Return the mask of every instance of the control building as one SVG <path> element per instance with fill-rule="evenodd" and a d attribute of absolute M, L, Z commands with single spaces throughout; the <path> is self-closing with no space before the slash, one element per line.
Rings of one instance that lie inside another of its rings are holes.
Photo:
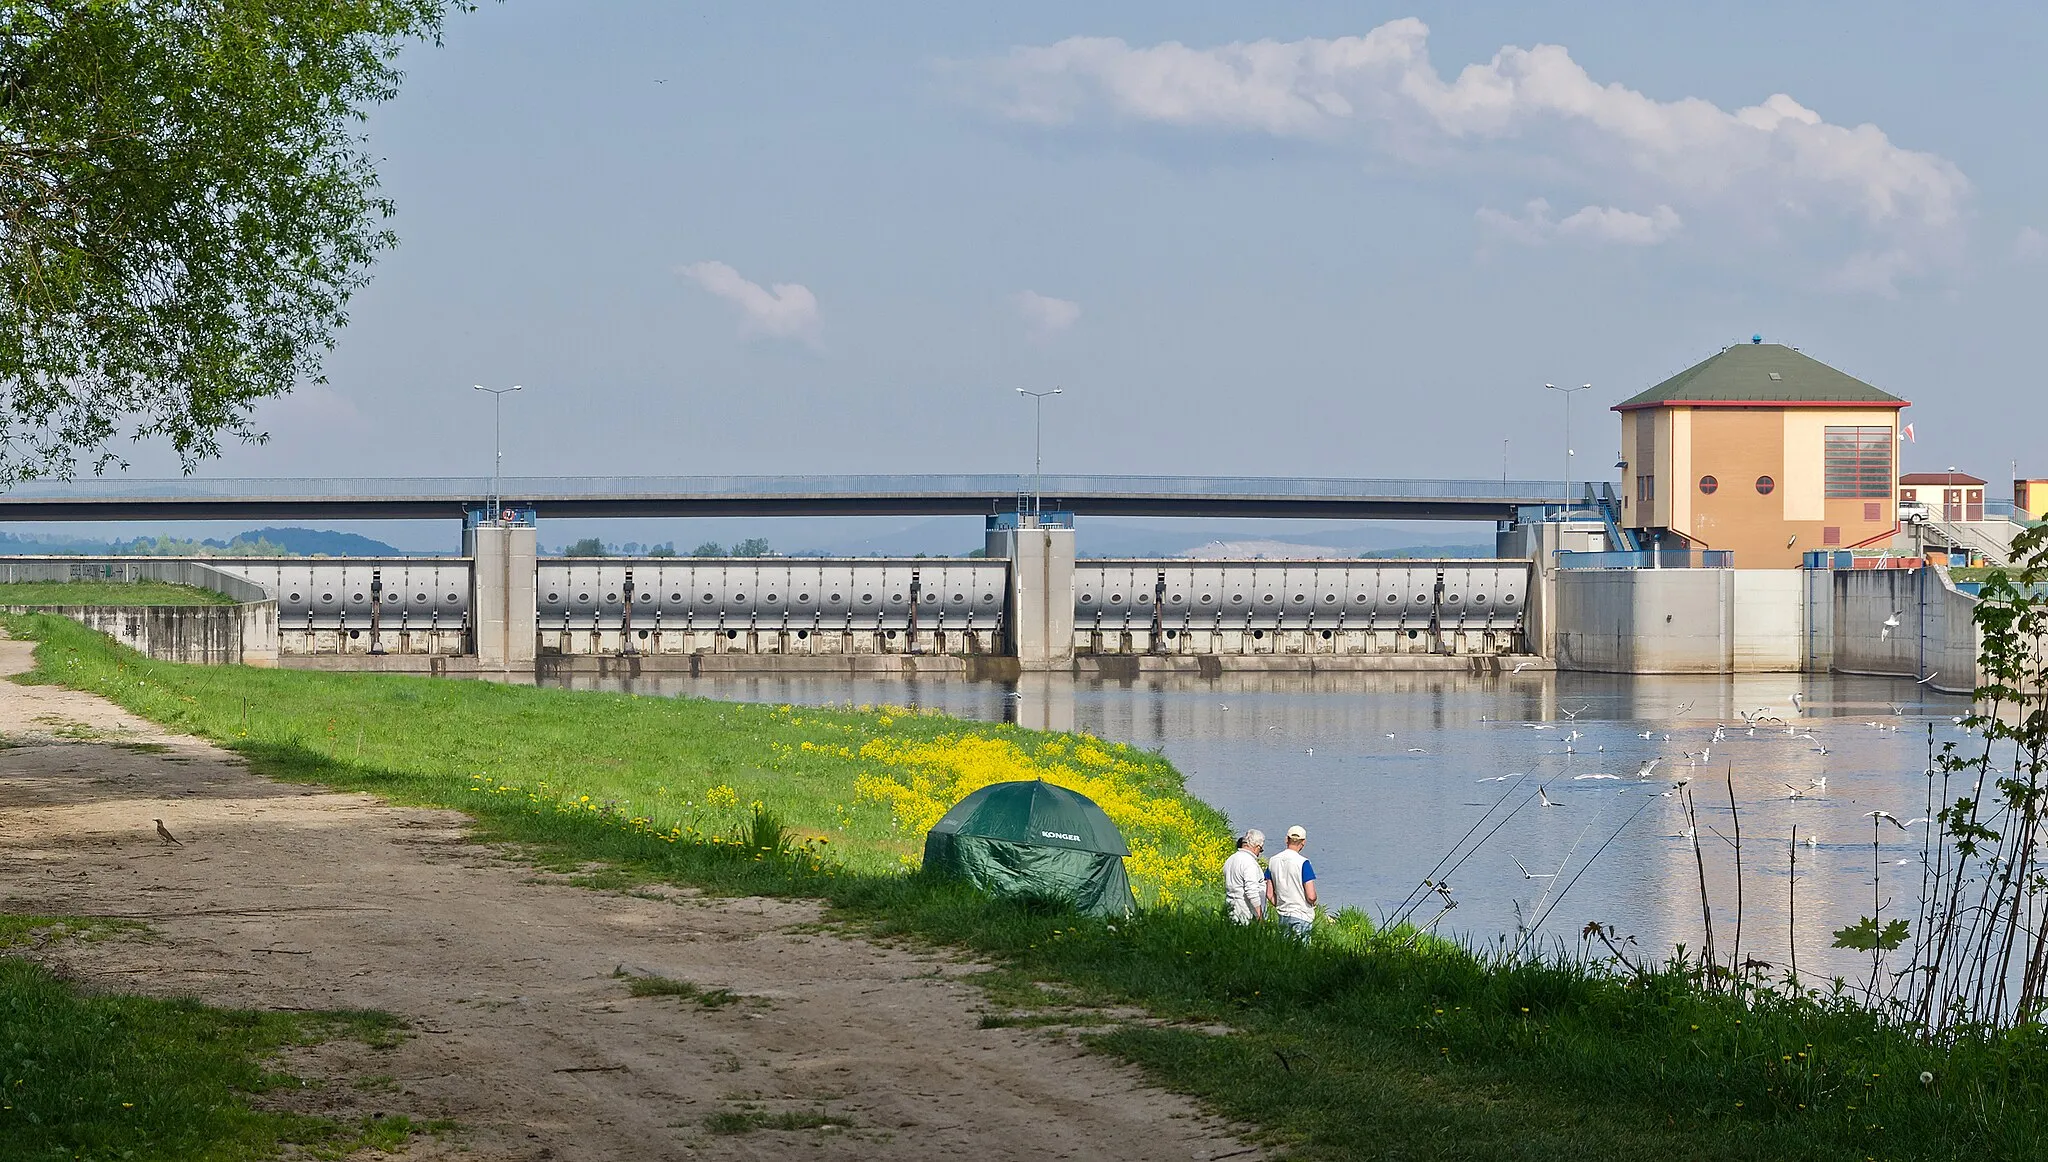
<path fill-rule="evenodd" d="M 1896 532 L 1895 467 L 1901 399 L 1787 347 L 1755 340 L 1730 347 L 1613 407 L 1621 416 L 1622 523 L 1645 548 L 1728 550 L 1738 568 L 1795 568 L 1806 550 L 1887 545 Z"/>

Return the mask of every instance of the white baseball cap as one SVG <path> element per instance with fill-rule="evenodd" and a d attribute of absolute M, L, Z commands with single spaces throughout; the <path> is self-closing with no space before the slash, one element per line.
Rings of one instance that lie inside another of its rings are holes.
<path fill-rule="evenodd" d="M 1290 841 L 1300 840 L 1305 841 L 1307 836 L 1305 829 L 1298 825 L 1288 827 L 1286 834 L 1286 838 Z"/>

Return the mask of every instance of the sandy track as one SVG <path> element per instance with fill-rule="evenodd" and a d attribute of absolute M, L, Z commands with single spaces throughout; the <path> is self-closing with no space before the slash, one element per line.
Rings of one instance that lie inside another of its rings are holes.
<path fill-rule="evenodd" d="M 294 1103 L 335 1113 L 400 1113 L 462 1122 L 461 1132 L 416 1143 L 409 1156 L 579 1160 L 818 1157 L 1190 1159 L 1255 1156 L 1229 1129 L 1179 1097 L 1141 1086 L 1133 1072 L 1049 1034 L 977 1028 L 978 993 L 955 978 L 967 969 L 938 958 L 801 930 L 817 913 L 809 904 L 755 899 L 646 898 L 552 883 L 466 839 L 463 816 L 268 782 L 208 743 L 166 733 L 89 694 L 0 682 L 0 819 L 0 909 L 144 918 L 157 939 L 53 944 L 41 954 L 87 985 L 244 1007 L 385 1009 L 409 1020 L 415 1033 L 393 1050 L 331 1044 L 293 1059 L 292 1068 L 325 1083 Z M 744 1108 L 838 1114 L 854 1122 L 850 1129 L 708 1134 L 705 1116 Z M 716 1009 L 673 998 L 629 998 L 619 967 L 741 993 L 744 1001 Z M 29 669 L 29 644 L 0 640 L 0 675 Z M 167 846 L 153 834 L 159 816 L 185 845 Z"/>

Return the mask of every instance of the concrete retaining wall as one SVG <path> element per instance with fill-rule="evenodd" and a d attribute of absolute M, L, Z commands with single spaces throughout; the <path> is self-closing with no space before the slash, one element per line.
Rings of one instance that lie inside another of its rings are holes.
<path fill-rule="evenodd" d="M 1555 574 L 1555 619 L 1556 661 L 1559 669 L 1638 674 L 1795 672 L 1802 668 L 1804 637 L 1799 571 L 1793 570 L 1674 569 L 1560 570 Z"/>
<path fill-rule="evenodd" d="M 1955 589 L 1945 570 L 1929 567 L 1919 569 L 1808 570 L 1805 603 L 1815 624 L 1808 643 L 1811 668 L 1842 673 L 1910 677 L 1944 692 L 1970 693 L 1980 681 L 1977 662 L 1981 639 L 1973 618 L 1977 600 Z M 1900 624 L 1891 628 L 1883 623 L 1895 618 Z"/>
<path fill-rule="evenodd" d="M 236 600 L 233 606 L 48 607 L 32 610 L 16 606 L 14 612 L 47 612 L 71 618 L 153 658 L 167 661 L 276 667 L 279 655 L 277 603 L 260 585 L 215 568 L 201 560 L 172 558 L 9 557 L 0 560 L 0 582 L 105 581 L 128 583 L 146 580 L 185 585 L 221 593 Z"/>
<path fill-rule="evenodd" d="M 156 660 L 201 664 L 241 664 L 270 667 L 277 665 L 275 610 L 262 602 L 231 606 L 98 606 L 10 607 L 9 612 L 54 614 L 72 619 Z"/>

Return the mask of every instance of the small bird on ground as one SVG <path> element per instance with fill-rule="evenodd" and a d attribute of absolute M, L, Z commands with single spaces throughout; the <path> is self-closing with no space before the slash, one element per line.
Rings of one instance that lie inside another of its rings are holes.
<path fill-rule="evenodd" d="M 161 819 L 154 819 L 156 833 L 165 843 L 182 846 L 182 842 L 176 839 L 167 828 Z"/>

